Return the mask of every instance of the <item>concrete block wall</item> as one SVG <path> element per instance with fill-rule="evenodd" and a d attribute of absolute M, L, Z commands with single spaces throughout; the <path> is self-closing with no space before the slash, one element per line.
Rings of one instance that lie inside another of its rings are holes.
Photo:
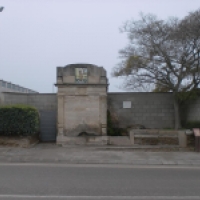
<path fill-rule="evenodd" d="M 36 107 L 39 111 L 42 110 L 57 110 L 57 97 L 55 93 L 49 93 L 44 94 L 40 93 L 30 94 L 20 93 L 16 93 L 4 92 L 0 94 L 1 98 L 1 100 L 0 104 L 5 105 L 17 104 L 21 104 L 30 105 Z"/>
<path fill-rule="evenodd" d="M 4 92 L 0 94 L 2 95 L 1 96 L 2 104 L 6 105 L 17 104 L 26 104 L 27 106 L 28 102 L 28 98 L 27 94 L 22 93 Z"/>
<path fill-rule="evenodd" d="M 56 110 L 57 112 L 57 95 L 54 93 L 43 94 L 41 93 L 39 94 L 28 94 L 28 105 L 31 105 L 35 107 L 39 110 Z"/>
<path fill-rule="evenodd" d="M 186 121 L 200 121 L 200 97 L 198 98 L 197 98 L 194 100 L 189 101 L 189 102 L 181 107 L 182 115 L 183 116 L 182 119 Z"/>
<path fill-rule="evenodd" d="M 124 128 L 135 124 L 139 124 L 143 125 L 147 128 L 173 128 L 174 124 L 174 116 L 173 99 L 172 94 L 168 93 L 139 93 L 133 92 L 131 93 L 108 93 L 108 108 L 110 111 L 113 118 L 117 121 L 120 128 Z M 123 101 L 127 101 L 131 102 L 131 108 L 123 108 Z"/>
<path fill-rule="evenodd" d="M 118 127 L 124 128 L 131 125 L 136 124 L 141 124 L 148 128 L 174 128 L 174 116 L 173 99 L 172 94 L 168 93 L 108 93 L 107 98 L 108 104 L 108 108 L 110 111 L 112 116 L 118 124 L 117 123 Z M 57 111 L 57 95 L 52 93 L 48 94 L 40 94 L 42 93 L 32 94 L 20 93 L 0 92 L 0 105 L 18 104 L 22 104 L 31 105 L 35 107 L 39 110 L 53 110 Z M 181 107 L 182 120 L 193 121 L 200 121 L 200 97 L 195 100 L 189 102 Z M 123 108 L 123 101 L 131 101 L 131 108 Z"/>

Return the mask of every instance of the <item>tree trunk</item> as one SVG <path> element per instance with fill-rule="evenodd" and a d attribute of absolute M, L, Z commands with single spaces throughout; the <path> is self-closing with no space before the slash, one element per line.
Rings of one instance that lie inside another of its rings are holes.
<path fill-rule="evenodd" d="M 176 92 L 173 92 L 174 107 L 174 112 L 175 124 L 175 128 L 174 126 L 175 130 L 176 130 L 180 128 L 181 128 L 180 117 L 179 105 L 178 100 L 176 94 Z"/>

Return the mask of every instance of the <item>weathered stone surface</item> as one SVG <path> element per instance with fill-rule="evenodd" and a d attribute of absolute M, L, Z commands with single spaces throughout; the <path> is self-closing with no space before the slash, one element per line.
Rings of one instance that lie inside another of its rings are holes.
<path fill-rule="evenodd" d="M 129 132 L 129 136 L 131 144 L 134 145 L 135 141 L 134 143 L 134 130 L 130 130 Z"/>
<path fill-rule="evenodd" d="M 150 136 L 152 137 L 135 137 L 134 142 L 136 143 L 134 144 L 145 145 L 177 145 L 179 144 L 178 137 L 154 137 Z"/>
<path fill-rule="evenodd" d="M 64 135 L 69 136 L 77 136 L 81 132 L 87 131 L 88 132 L 94 133 L 99 136 L 101 132 L 100 128 L 99 117 L 99 111 L 100 113 L 99 106 L 99 97 L 97 96 L 65 96 L 64 105 Z"/>
<path fill-rule="evenodd" d="M 156 129 L 139 129 L 141 130 L 135 129 L 133 129 L 129 131 L 130 138 L 134 136 L 134 144 L 143 145 L 182 145 L 182 138 L 181 136 L 179 139 L 178 134 L 180 132 L 171 130 L 168 131 Z"/>
<path fill-rule="evenodd" d="M 178 131 L 179 145 L 181 147 L 187 147 L 187 135 L 186 137 L 185 131 Z"/>
<path fill-rule="evenodd" d="M 39 142 L 39 140 L 38 136 L 0 136 L 0 145 L 7 146 L 23 147 L 25 148 L 30 147 L 30 146 Z"/>
<path fill-rule="evenodd" d="M 77 137 L 61 136 L 57 136 L 57 144 L 75 145 L 107 145 L 108 143 L 108 136 L 81 136 Z"/>
<path fill-rule="evenodd" d="M 127 136 L 110 136 L 109 139 L 109 144 L 112 145 L 120 146 L 124 146 L 128 145 L 128 146 L 132 145 L 131 142 L 130 138 Z"/>
<path fill-rule="evenodd" d="M 58 100 L 58 134 L 57 141 L 59 144 L 63 140 L 64 143 L 68 143 L 73 141 L 77 139 L 77 143 L 85 143 L 85 139 L 77 137 L 81 132 L 86 132 L 91 133 L 97 136 L 106 135 L 107 133 L 106 129 L 107 127 L 107 81 L 106 72 L 103 67 L 100 67 L 88 64 L 75 64 L 71 65 L 67 65 L 66 67 L 57 67 L 57 80 L 58 94 L 57 92 Z M 72 137 L 75 137 L 73 140 Z"/>
<path fill-rule="evenodd" d="M 186 136 L 187 138 L 187 147 L 194 147 L 195 145 L 195 139 L 194 135 L 188 135 Z"/>

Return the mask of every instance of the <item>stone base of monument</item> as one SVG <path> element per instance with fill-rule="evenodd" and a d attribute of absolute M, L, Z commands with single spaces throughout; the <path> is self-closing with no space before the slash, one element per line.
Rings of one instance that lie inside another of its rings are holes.
<path fill-rule="evenodd" d="M 192 135 L 187 136 L 184 130 L 181 131 L 171 130 L 146 129 L 140 130 L 142 129 L 133 129 L 129 131 L 129 136 L 99 136 L 85 135 L 81 134 L 81 136 L 57 136 L 57 144 L 68 145 L 98 145 L 121 146 L 127 146 L 135 148 L 147 148 L 154 147 L 159 149 L 160 147 L 167 148 L 172 148 L 179 151 L 180 148 L 185 148 L 194 147 L 194 136 Z"/>
<path fill-rule="evenodd" d="M 67 145 L 65 144 L 72 145 L 107 145 L 109 142 L 109 136 L 80 136 L 76 137 L 62 136 L 57 136 L 56 143 L 59 144 L 63 144 Z"/>
<path fill-rule="evenodd" d="M 39 138 L 38 135 L 33 135 L 35 136 L 0 136 L 0 146 L 13 147 L 17 147 L 28 148 L 38 143 L 39 142 Z"/>

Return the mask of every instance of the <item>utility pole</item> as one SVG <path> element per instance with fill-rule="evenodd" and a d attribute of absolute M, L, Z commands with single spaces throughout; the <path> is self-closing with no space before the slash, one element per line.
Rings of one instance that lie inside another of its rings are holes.
<path fill-rule="evenodd" d="M 2 5 L 0 8 L 0 12 L 2 12 L 4 8 Z"/>
<path fill-rule="evenodd" d="M 52 86 L 52 91 L 54 94 L 54 83 Z"/>

